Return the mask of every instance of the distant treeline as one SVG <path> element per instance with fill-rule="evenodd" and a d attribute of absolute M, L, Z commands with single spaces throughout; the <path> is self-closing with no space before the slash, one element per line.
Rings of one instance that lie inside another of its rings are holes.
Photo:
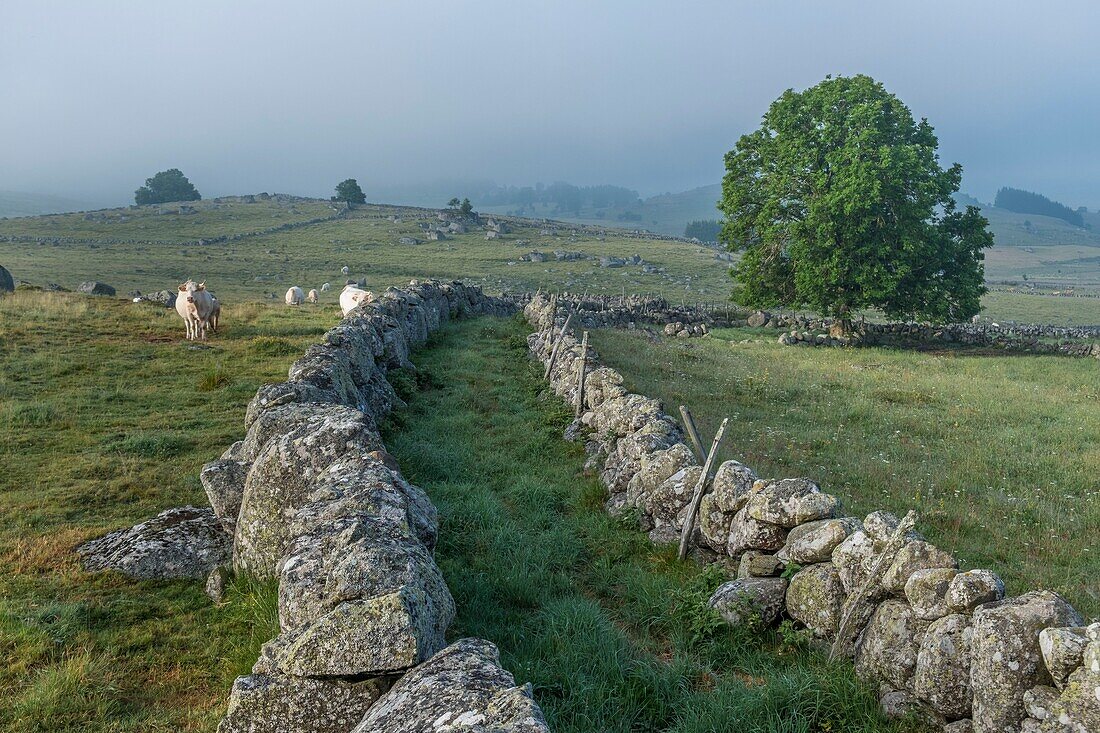
<path fill-rule="evenodd" d="M 563 182 L 556 182 L 549 185 L 539 183 L 532 187 L 499 186 L 494 190 L 482 191 L 477 197 L 476 203 L 483 206 L 529 206 L 537 204 L 554 206 L 556 211 L 577 214 L 583 209 L 625 208 L 641 204 L 638 192 L 623 187 L 611 185 L 577 186 Z"/>
<path fill-rule="evenodd" d="M 1078 227 L 1084 227 L 1085 223 L 1082 214 L 1060 203 L 1051 200 L 1039 194 L 1019 189 L 1004 187 L 997 192 L 994 203 L 996 207 L 1005 209 L 1016 213 L 1025 214 L 1041 215 L 1060 219 Z"/>
<path fill-rule="evenodd" d="M 686 225 L 684 236 L 687 238 L 694 238 L 704 242 L 717 242 L 719 234 L 722 228 L 722 222 L 718 220 L 693 220 Z"/>

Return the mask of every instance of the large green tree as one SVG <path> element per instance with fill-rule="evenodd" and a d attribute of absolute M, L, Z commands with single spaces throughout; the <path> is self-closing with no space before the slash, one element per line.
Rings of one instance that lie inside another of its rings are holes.
<path fill-rule="evenodd" d="M 145 185 L 135 190 L 135 203 L 139 205 L 154 204 L 169 202 L 201 200 L 201 196 L 195 187 L 179 169 L 174 168 L 156 173 L 153 177 L 146 179 Z"/>
<path fill-rule="evenodd" d="M 339 183 L 336 187 L 336 193 L 334 200 L 347 202 L 349 205 L 354 204 L 361 204 L 365 203 L 366 199 L 365 195 L 358 183 L 356 179 L 349 178 Z"/>
<path fill-rule="evenodd" d="M 803 92 L 788 90 L 771 105 L 759 129 L 742 137 L 727 157 L 720 208 L 727 218 L 721 237 L 730 249 L 745 252 L 734 270 L 737 300 L 752 307 L 806 307 L 837 318 L 847 325 L 856 310 L 875 307 L 889 316 L 941 322 L 966 319 L 978 312 L 984 288 L 983 250 L 994 242 L 977 207 L 958 211 L 953 196 L 961 183 L 961 166 L 939 167 L 937 138 L 927 120 L 915 121 L 909 109 L 874 78 L 861 76 L 828 78 Z"/>

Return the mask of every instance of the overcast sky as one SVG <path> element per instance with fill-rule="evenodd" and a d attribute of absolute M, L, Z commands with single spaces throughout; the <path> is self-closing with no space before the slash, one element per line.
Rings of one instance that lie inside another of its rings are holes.
<path fill-rule="evenodd" d="M 58 194 L 99 203 L 125 203 L 148 175 L 168 167 L 180 167 L 206 196 L 262 190 L 328 196 L 337 180 L 355 176 L 367 192 L 389 185 L 487 179 L 516 185 L 559 180 L 627 185 L 646 195 L 716 183 L 722 175 L 722 156 L 784 89 L 810 86 L 829 74 L 869 73 L 935 126 L 943 162 L 964 164 L 964 189 L 988 201 L 1002 184 L 1036 190 L 1074 206 L 1100 206 L 1100 2 L 758 0 L 754 2 L 553 0 L 297 2 L 0 0 L 0 189 Z"/>

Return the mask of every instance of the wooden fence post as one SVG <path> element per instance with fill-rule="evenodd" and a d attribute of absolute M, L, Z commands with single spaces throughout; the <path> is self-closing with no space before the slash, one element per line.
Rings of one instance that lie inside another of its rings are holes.
<path fill-rule="evenodd" d="M 709 473 L 718 451 L 718 447 L 724 435 L 729 419 L 724 418 L 717 432 L 695 488 L 682 531 L 678 556 L 681 561 L 686 558 L 691 535 L 694 529 L 695 522 L 708 480 Z"/>
<path fill-rule="evenodd" d="M 554 343 L 549 360 L 544 372 L 544 380 L 548 379 L 556 362 L 564 337 L 569 326 L 573 314 L 569 313 L 563 325 L 562 329 Z M 553 326 L 551 326 L 550 333 L 552 338 L 554 334 Z"/>
<path fill-rule="evenodd" d="M 683 404 L 679 408 L 685 429 L 691 441 L 697 455 L 697 460 L 704 461 L 706 457 L 698 433 L 693 417 Z"/>
<path fill-rule="evenodd" d="M 584 386 L 586 373 L 588 340 L 589 332 L 584 330 L 582 338 L 581 351 L 581 361 L 578 372 L 577 388 L 575 410 L 575 417 L 580 418 L 583 413 Z"/>

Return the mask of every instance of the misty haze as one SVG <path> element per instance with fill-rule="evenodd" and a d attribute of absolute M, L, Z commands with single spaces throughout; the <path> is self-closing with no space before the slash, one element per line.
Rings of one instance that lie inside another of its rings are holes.
<path fill-rule="evenodd" d="M 257 3 L 7 0 L 0 4 L 0 552 L 0 733 L 194 731 L 225 733 L 1100 733 L 1100 148 L 1096 3 L 632 2 Z"/>

